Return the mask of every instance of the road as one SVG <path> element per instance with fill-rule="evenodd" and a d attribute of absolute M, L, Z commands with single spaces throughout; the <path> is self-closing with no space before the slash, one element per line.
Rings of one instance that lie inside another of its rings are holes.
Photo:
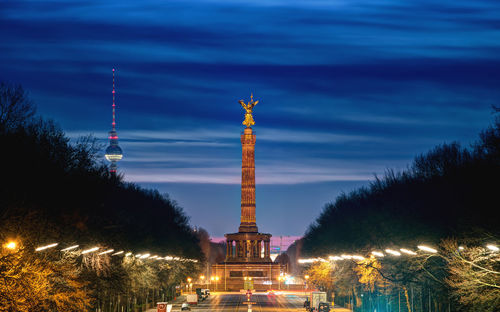
<path fill-rule="evenodd" d="M 276 292 L 275 294 L 261 293 L 256 293 L 252 295 L 251 301 L 255 302 L 256 304 L 252 306 L 252 312 L 265 312 L 298 311 L 305 312 L 303 305 L 305 298 L 304 294 L 284 293 Z M 237 293 L 214 293 L 206 300 L 201 302 L 196 306 L 191 306 L 191 311 L 232 312 L 248 312 L 248 306 L 243 302 L 247 300 L 245 295 Z M 180 305 L 183 300 L 181 299 L 174 303 L 172 311 L 175 312 L 180 311 Z M 346 309 L 334 309 L 335 312 L 350 311 Z M 153 312 L 157 310 L 149 310 Z"/>

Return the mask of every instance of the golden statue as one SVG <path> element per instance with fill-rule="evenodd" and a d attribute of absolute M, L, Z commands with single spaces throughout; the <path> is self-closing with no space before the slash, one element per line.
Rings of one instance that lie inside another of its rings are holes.
<path fill-rule="evenodd" d="M 258 104 L 259 101 L 254 101 L 253 98 L 253 94 L 251 94 L 251 99 L 246 105 L 245 102 L 243 100 L 239 100 L 239 102 L 245 110 L 246 111 L 245 116 L 245 120 L 241 123 L 244 125 L 248 127 L 250 127 L 255 124 L 252 114 L 253 107 Z"/>

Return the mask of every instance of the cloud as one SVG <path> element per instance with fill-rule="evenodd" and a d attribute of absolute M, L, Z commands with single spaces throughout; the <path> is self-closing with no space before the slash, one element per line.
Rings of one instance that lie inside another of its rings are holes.
<path fill-rule="evenodd" d="M 152 0 L 139 1 L 125 0 L 53 1 L 20 0 L 2 2 L 0 13 L 0 79 L 20 83 L 28 90 L 42 115 L 56 120 L 73 140 L 81 134 L 94 133 L 105 146 L 111 120 L 111 68 L 117 67 L 117 109 L 118 133 L 125 157 L 118 166 L 128 180 L 155 187 L 165 185 L 186 194 L 187 209 L 195 214 L 207 203 L 192 199 L 192 187 L 213 183 L 220 189 L 236 188 L 240 180 L 241 152 L 239 137 L 244 113 L 238 103 L 252 92 L 260 102 L 255 111 L 257 181 L 269 190 L 283 185 L 284 198 L 276 201 L 292 211 L 311 211 L 296 203 L 301 197 L 289 192 L 313 191 L 319 183 L 325 186 L 315 193 L 318 207 L 342 188 L 363 185 L 375 173 L 380 174 L 387 168 L 404 168 L 414 156 L 440 143 L 458 140 L 468 145 L 491 120 L 490 107 L 498 104 L 500 75 L 499 2 L 487 0 L 444 1 L 346 0 L 269 0 L 249 1 L 195 0 L 174 1 Z M 206 196 L 215 202 L 224 197 L 222 191 L 214 195 L 209 191 Z M 274 193 L 264 199 L 273 202 Z"/>

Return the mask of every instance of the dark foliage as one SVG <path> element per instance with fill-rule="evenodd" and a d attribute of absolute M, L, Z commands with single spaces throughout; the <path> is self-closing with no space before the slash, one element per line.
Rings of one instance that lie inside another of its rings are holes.
<path fill-rule="evenodd" d="M 309 228 L 304 238 L 303 250 L 306 254 L 321 255 L 332 252 L 373 250 L 375 248 L 385 248 L 393 244 L 399 246 L 414 246 L 418 243 L 427 242 L 437 243 L 441 239 L 448 237 L 460 239 L 475 237 L 496 236 L 500 235 L 498 224 L 500 213 L 498 206 L 498 179 L 500 172 L 500 122 L 498 118 L 493 126 L 482 132 L 478 141 L 469 148 L 462 148 L 459 143 L 444 144 L 436 147 L 427 153 L 416 157 L 410 167 L 399 173 L 388 170 L 383 178 L 377 178 L 368 186 L 338 197 L 334 203 L 327 204 L 319 217 Z"/>
<path fill-rule="evenodd" d="M 123 182 L 120 177 L 109 173 L 106 165 L 101 162 L 97 156 L 100 148 L 92 137 L 85 137 L 72 144 L 55 122 L 34 118 L 34 108 L 21 87 L 4 84 L 0 84 L 0 226 L 3 235 L 29 237 L 32 244 L 39 244 L 51 241 L 70 244 L 74 242 L 81 244 L 99 243 L 134 251 L 146 251 L 195 258 L 202 258 L 196 235 L 190 229 L 187 216 L 173 201 L 153 190 L 147 190 L 133 184 Z"/>

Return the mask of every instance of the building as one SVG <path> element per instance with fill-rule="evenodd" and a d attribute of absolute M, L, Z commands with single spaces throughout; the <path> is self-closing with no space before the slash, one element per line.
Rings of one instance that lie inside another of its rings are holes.
<path fill-rule="evenodd" d="M 230 233 L 225 235 L 226 241 L 226 257 L 223 263 L 213 265 L 211 280 L 215 282 L 216 290 L 238 290 L 246 288 L 261 290 L 271 289 L 279 283 L 278 278 L 283 271 L 282 265 L 273 263 L 271 259 L 271 234 L 260 233 L 256 224 L 255 183 L 255 148 L 256 136 L 251 127 L 255 124 L 252 114 L 253 107 L 259 102 L 253 100 L 253 94 L 250 101 L 246 104 L 240 99 L 240 103 L 246 111 L 244 123 L 246 127 L 241 135 L 242 151 L 241 209 L 240 225 L 237 233 Z"/>

